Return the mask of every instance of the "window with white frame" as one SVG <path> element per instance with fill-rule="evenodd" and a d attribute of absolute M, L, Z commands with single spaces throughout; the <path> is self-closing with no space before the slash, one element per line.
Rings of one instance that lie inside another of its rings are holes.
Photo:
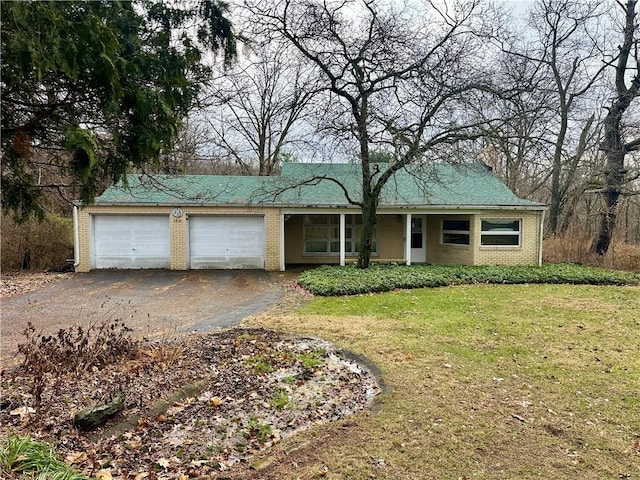
<path fill-rule="evenodd" d="M 450 245 L 470 245 L 470 220 L 466 219 L 443 219 L 442 224 L 442 243 Z"/>
<path fill-rule="evenodd" d="M 304 254 L 311 255 L 339 255 L 340 251 L 340 215 L 336 214 L 326 215 L 315 214 L 304 216 L 303 224 L 304 236 Z M 362 215 L 349 214 L 345 216 L 345 251 L 346 255 L 357 255 L 359 252 L 360 241 L 362 233 Z M 377 253 L 377 226 L 374 230 L 372 242 L 372 253 Z"/>
<path fill-rule="evenodd" d="M 481 222 L 481 246 L 521 246 L 521 220 L 517 219 L 483 219 Z"/>

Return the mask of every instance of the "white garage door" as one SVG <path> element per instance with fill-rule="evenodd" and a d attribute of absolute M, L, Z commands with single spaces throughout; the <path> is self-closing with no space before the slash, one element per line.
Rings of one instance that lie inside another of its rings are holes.
<path fill-rule="evenodd" d="M 94 248 L 93 253 L 94 267 L 99 269 L 104 268 L 142 269 L 147 268 L 170 268 L 170 247 L 169 220 L 168 216 L 116 216 L 98 215 L 93 217 Z"/>
<path fill-rule="evenodd" d="M 264 221 L 262 216 L 190 216 L 189 221 L 189 250 L 190 268 L 195 269 L 217 268 L 236 269 L 264 269 Z"/>

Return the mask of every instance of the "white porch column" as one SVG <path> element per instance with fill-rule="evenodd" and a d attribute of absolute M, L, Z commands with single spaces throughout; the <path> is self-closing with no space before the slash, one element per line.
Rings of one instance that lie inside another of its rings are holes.
<path fill-rule="evenodd" d="M 545 212 L 543 209 L 540 216 L 539 232 L 538 249 L 538 266 L 541 267 L 543 262 L 542 257 L 543 244 L 544 236 L 544 228 Z M 522 220 L 520 223 L 522 224 Z M 522 225 L 521 228 L 522 231 Z"/>
<path fill-rule="evenodd" d="M 405 251 L 406 265 L 411 265 L 411 228 L 412 216 L 409 212 L 406 216 L 405 247 Z"/>
<path fill-rule="evenodd" d="M 340 225 L 339 229 L 340 245 L 340 266 L 344 266 L 346 262 L 345 234 L 346 228 L 345 214 L 341 212 L 340 217 Z"/>
<path fill-rule="evenodd" d="M 280 267 L 280 271 L 285 271 L 285 215 L 280 213 L 279 232 L 279 253 Z"/>

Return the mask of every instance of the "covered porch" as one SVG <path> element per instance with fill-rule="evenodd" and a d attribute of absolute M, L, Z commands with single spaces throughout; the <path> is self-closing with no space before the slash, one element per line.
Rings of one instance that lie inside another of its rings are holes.
<path fill-rule="evenodd" d="M 537 212 L 515 211 L 507 212 L 491 210 L 483 211 L 405 211 L 383 211 L 378 216 L 372 244 L 371 263 L 377 263 L 473 265 L 488 264 L 539 264 L 541 260 L 541 215 Z M 288 211 L 281 214 L 281 270 L 292 264 L 333 264 L 344 265 L 355 262 L 358 256 L 362 227 L 361 215 L 354 209 L 316 211 Z"/>

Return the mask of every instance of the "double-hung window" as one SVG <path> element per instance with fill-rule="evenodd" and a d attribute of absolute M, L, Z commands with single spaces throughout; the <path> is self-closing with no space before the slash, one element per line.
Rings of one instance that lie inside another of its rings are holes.
<path fill-rule="evenodd" d="M 521 221 L 518 219 L 485 219 L 481 221 L 481 246 L 521 246 Z"/>
<path fill-rule="evenodd" d="M 442 222 L 442 243 L 450 245 L 470 245 L 470 220 L 466 219 L 444 219 Z"/>
<path fill-rule="evenodd" d="M 304 254 L 311 255 L 339 255 L 340 249 L 340 216 L 337 214 L 326 215 L 315 214 L 304 216 Z M 362 215 L 349 214 L 345 216 L 345 251 L 346 255 L 358 255 L 359 249 L 363 226 L 362 225 Z M 372 242 L 372 253 L 377 253 L 377 229 L 375 227 Z"/>

